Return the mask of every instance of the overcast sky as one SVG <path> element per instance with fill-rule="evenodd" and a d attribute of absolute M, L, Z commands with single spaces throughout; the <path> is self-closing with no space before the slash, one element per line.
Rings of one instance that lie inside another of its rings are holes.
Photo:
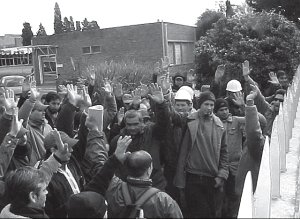
<path fill-rule="evenodd" d="M 163 21 L 187 25 L 195 25 L 197 18 L 207 9 L 215 9 L 215 0 L 187 0 L 183 1 L 175 0 L 79 0 L 1 0 L 1 7 L 0 18 L 1 22 L 0 29 L 0 36 L 7 34 L 21 34 L 24 21 L 31 23 L 33 33 L 36 34 L 40 23 L 42 23 L 48 35 L 53 34 L 54 30 L 53 26 L 54 20 L 54 11 L 55 1 L 59 4 L 62 16 L 61 18 L 73 16 L 74 23 L 77 20 L 81 21 L 86 17 L 89 21 L 96 20 L 100 28 L 104 28 L 137 24 L 156 22 L 158 19 Z M 231 0 L 231 4 L 242 4 L 246 0 Z"/>

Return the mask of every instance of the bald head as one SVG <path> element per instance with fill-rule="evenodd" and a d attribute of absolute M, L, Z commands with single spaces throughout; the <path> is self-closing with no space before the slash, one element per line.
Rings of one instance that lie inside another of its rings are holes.
<path fill-rule="evenodd" d="M 148 152 L 141 150 L 139 151 L 133 152 L 127 157 L 126 161 L 126 165 L 128 169 L 129 175 L 130 176 L 135 177 L 139 177 L 143 176 L 148 169 L 151 165 L 152 161 L 152 157 L 151 156 Z"/>

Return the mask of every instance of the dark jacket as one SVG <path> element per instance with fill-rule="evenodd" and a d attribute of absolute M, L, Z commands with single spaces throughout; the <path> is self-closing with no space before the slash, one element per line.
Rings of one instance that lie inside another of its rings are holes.
<path fill-rule="evenodd" d="M 46 213 L 51 217 L 67 217 L 66 204 L 68 199 L 73 193 L 72 189 L 67 180 L 63 174 L 58 172 L 53 174 L 52 178 L 48 186 L 48 192 L 45 209 Z M 82 192 L 85 182 L 85 180 L 82 172 L 80 163 L 81 163 L 84 157 L 86 149 L 86 139 L 87 131 L 85 125 L 86 115 L 82 114 L 79 132 L 78 135 L 79 141 L 73 146 L 73 150 L 71 158 L 67 165 L 72 174 L 76 181 L 79 188 Z M 66 123 L 66 128 L 61 126 L 63 130 L 69 131 L 73 130 L 73 126 L 68 125 L 74 120 L 76 109 L 72 104 L 66 103 L 62 108 L 59 114 L 60 118 L 65 118 L 60 115 L 66 115 L 68 112 L 70 115 L 66 117 L 64 121 L 58 120 L 58 125 L 60 121 Z"/>
<path fill-rule="evenodd" d="M 155 110 L 157 121 L 156 119 L 156 123 L 151 123 L 148 125 L 144 126 L 143 130 L 138 134 L 132 137 L 132 141 L 128 147 L 128 151 L 132 152 L 140 150 L 144 150 L 148 152 L 152 156 L 153 164 L 153 171 L 151 177 L 153 181 L 153 186 L 154 186 L 162 190 L 165 188 L 166 184 L 162 171 L 161 159 L 160 150 L 160 143 L 166 132 L 166 128 L 168 109 L 166 102 L 161 104 L 156 104 L 156 110 Z M 127 134 L 126 128 L 121 131 L 121 133 L 112 139 L 110 146 L 111 147 L 110 154 L 114 152 L 116 148 L 119 136 L 123 136 Z M 125 180 L 127 176 L 127 172 L 124 166 L 118 172 L 120 177 Z"/>
<path fill-rule="evenodd" d="M 144 218 L 183 218 L 181 211 L 178 205 L 167 193 L 163 192 L 159 192 L 154 195 L 147 201 L 145 203 L 142 208 L 144 212 Z M 114 218 L 118 218 L 122 216 L 126 208 L 121 186 L 123 181 L 117 177 L 114 177 L 111 183 L 107 192 L 108 210 L 108 216 Z M 132 200 L 136 200 L 143 192 L 151 186 L 151 180 L 144 180 L 134 179 L 128 176 L 127 181 L 129 190 Z"/>
<path fill-rule="evenodd" d="M 188 161 L 188 157 L 190 153 L 195 142 L 200 119 L 199 118 L 198 111 L 191 114 L 188 118 L 189 120 L 187 124 L 187 129 L 185 132 L 181 145 L 176 174 L 174 179 L 174 183 L 176 187 L 181 188 L 185 188 L 186 172 L 185 168 Z M 217 143 L 217 148 L 216 152 L 217 156 L 219 170 L 217 176 L 226 180 L 228 176 L 228 154 L 226 142 L 226 137 L 225 130 L 222 123 L 219 118 L 212 114 L 213 120 L 213 127 L 214 133 L 212 137 L 214 139 L 211 141 Z"/>

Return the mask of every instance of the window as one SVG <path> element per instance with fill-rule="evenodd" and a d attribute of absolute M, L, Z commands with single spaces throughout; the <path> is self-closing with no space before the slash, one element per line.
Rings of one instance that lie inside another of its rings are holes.
<path fill-rule="evenodd" d="M 100 53 L 101 51 L 101 46 L 96 45 L 94 46 L 84 47 L 82 48 L 83 54 L 89 54 Z"/>
<path fill-rule="evenodd" d="M 89 47 L 83 47 L 82 50 L 84 54 L 88 54 L 91 53 L 91 48 Z"/>
<path fill-rule="evenodd" d="M 43 72 L 49 74 L 55 74 L 56 72 L 56 62 L 55 55 L 52 55 L 48 56 L 42 57 L 42 62 Z"/>
<path fill-rule="evenodd" d="M 31 65 L 32 63 L 32 54 L 16 53 L 12 54 L 0 54 L 0 66 L 9 66 L 14 65 L 12 66 L 19 65 Z"/>
<path fill-rule="evenodd" d="M 100 53 L 101 51 L 101 50 L 100 46 L 91 46 L 92 53 Z"/>
<path fill-rule="evenodd" d="M 170 64 L 174 64 L 175 65 L 193 63 L 194 61 L 194 56 L 193 52 L 194 48 L 194 43 L 192 42 L 168 42 L 168 55 L 170 62 Z"/>

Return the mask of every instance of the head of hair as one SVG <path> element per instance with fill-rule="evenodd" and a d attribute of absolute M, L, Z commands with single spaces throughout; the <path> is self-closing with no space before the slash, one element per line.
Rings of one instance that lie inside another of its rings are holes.
<path fill-rule="evenodd" d="M 143 117 L 140 111 L 131 109 L 131 110 L 126 111 L 125 115 L 124 116 L 124 120 L 126 124 L 126 119 L 129 118 L 134 118 L 138 117 L 140 122 L 143 122 Z"/>
<path fill-rule="evenodd" d="M 278 78 L 284 75 L 286 75 L 286 72 L 282 70 L 278 70 L 276 75 L 277 75 Z"/>
<path fill-rule="evenodd" d="M 61 99 L 59 95 L 55 92 L 54 91 L 50 91 L 50 92 L 46 94 L 45 99 L 46 103 L 49 103 L 54 100 L 60 100 Z"/>
<path fill-rule="evenodd" d="M 29 196 L 30 192 L 38 193 L 40 189 L 39 184 L 41 183 L 45 183 L 47 179 L 46 178 L 45 174 L 40 170 L 33 167 L 28 166 L 24 166 L 17 169 L 9 173 L 5 181 L 5 190 L 6 196 L 11 204 L 12 209 L 13 208 L 18 208 L 23 207 L 29 204 L 30 202 Z"/>
<path fill-rule="evenodd" d="M 128 175 L 134 177 L 139 177 L 143 176 L 148 169 L 151 165 L 152 161 L 152 157 L 151 156 L 148 152 L 141 150 L 139 151 L 133 152 L 127 157 L 126 162 L 126 166 L 128 170 Z"/>
<path fill-rule="evenodd" d="M 275 96 L 278 95 L 276 94 L 283 95 L 283 97 L 286 93 L 287 92 L 283 89 L 278 89 L 277 91 L 276 89 Z"/>

